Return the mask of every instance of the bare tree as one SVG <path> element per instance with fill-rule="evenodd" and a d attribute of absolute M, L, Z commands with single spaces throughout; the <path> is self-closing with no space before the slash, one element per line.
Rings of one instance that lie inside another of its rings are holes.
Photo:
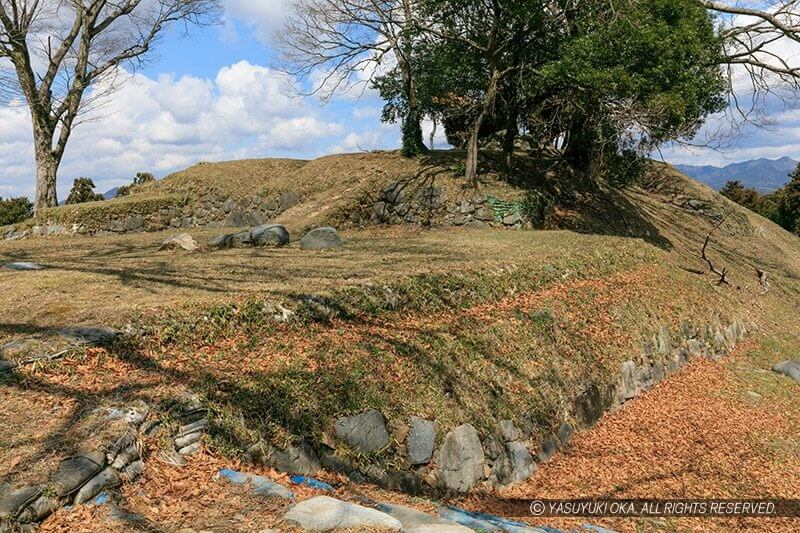
<path fill-rule="evenodd" d="M 800 0 L 767 0 L 760 2 L 743 2 L 736 0 L 696 0 L 704 7 L 717 16 L 720 36 L 724 44 L 724 55 L 722 62 L 730 78 L 732 105 L 745 120 L 749 120 L 767 95 L 777 96 L 785 101 L 795 99 L 800 88 L 800 56 L 796 53 L 787 53 L 786 46 L 795 46 L 800 51 Z M 748 95 L 738 94 L 734 89 L 734 78 L 738 75 L 746 75 Z"/>
<path fill-rule="evenodd" d="M 106 92 L 114 87 L 113 77 L 124 64 L 134 68 L 141 63 L 156 43 L 163 30 L 174 23 L 203 24 L 214 22 L 218 11 L 218 0 L 0 0 L 0 96 L 10 97 L 21 96 L 29 108 L 32 120 L 36 166 L 35 210 L 57 205 L 56 176 L 66 146 L 80 113 L 86 110 L 86 90 L 104 81 Z"/>
<path fill-rule="evenodd" d="M 281 69 L 303 80 L 311 80 L 313 85 L 308 94 L 316 94 L 326 101 L 339 91 L 352 90 L 360 85 L 362 90 L 386 67 L 397 67 L 401 76 L 408 109 L 403 121 L 404 139 L 416 146 L 407 147 L 412 154 L 425 148 L 422 139 L 421 121 L 414 80 L 413 63 L 416 11 L 415 0 L 294 0 L 292 12 L 283 29 L 276 34 L 276 45 L 281 53 Z"/>

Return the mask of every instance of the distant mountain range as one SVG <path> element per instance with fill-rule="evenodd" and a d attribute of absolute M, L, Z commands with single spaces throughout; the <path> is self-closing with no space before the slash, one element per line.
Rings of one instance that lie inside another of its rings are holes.
<path fill-rule="evenodd" d="M 116 187 L 104 193 L 103 194 L 104 199 L 109 200 L 115 198 L 116 198 L 119 188 L 120 187 Z"/>
<path fill-rule="evenodd" d="M 675 165 L 677 169 L 690 177 L 708 185 L 716 190 L 720 190 L 728 180 L 739 180 L 747 187 L 754 188 L 760 192 L 772 192 L 782 187 L 789 181 L 788 176 L 797 166 L 799 162 L 788 157 L 784 157 L 779 159 L 773 160 L 763 158 L 736 163 L 722 167 L 708 166 Z"/>

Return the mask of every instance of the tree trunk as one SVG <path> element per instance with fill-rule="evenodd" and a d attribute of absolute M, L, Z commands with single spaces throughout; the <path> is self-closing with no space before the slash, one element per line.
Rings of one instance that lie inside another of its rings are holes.
<path fill-rule="evenodd" d="M 34 208 L 34 212 L 37 213 L 44 208 L 57 206 L 56 177 L 61 158 L 57 156 L 52 149 L 52 136 L 49 136 L 40 129 L 35 127 L 34 132 L 35 157 L 36 165 L 36 184 Z"/>
<path fill-rule="evenodd" d="M 514 144 L 518 134 L 518 126 L 517 122 L 518 116 L 517 108 L 509 110 L 506 121 L 506 130 L 503 143 L 503 147 L 504 169 L 507 177 L 511 177 L 513 170 L 513 160 Z"/>
<path fill-rule="evenodd" d="M 424 143 L 421 123 L 422 118 L 416 96 L 410 65 L 401 60 L 401 68 L 408 107 L 406 115 L 403 119 L 402 128 L 402 151 L 405 156 L 410 157 L 416 156 L 427 152 L 427 148 Z"/>
<path fill-rule="evenodd" d="M 477 171 L 479 144 L 479 135 L 483 122 L 493 106 L 495 101 L 500 74 L 495 70 L 490 81 L 483 103 L 481 110 L 472 125 L 467 145 L 467 155 L 465 169 L 465 177 L 469 186 L 473 187 L 477 187 L 478 181 L 478 175 Z"/>

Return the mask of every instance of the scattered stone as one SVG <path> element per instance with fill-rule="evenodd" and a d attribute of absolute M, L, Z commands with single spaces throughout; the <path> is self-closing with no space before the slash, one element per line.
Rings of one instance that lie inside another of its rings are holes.
<path fill-rule="evenodd" d="M 176 448 L 181 449 L 187 447 L 200 441 L 204 432 L 201 429 L 196 431 L 175 439 L 175 444 Z"/>
<path fill-rule="evenodd" d="M 502 221 L 505 226 L 513 226 L 522 223 L 522 218 L 519 214 L 515 213 L 505 216 Z"/>
<path fill-rule="evenodd" d="M 506 484 L 512 484 L 521 482 L 531 477 L 536 470 L 536 465 L 532 455 L 527 447 L 524 443 L 517 441 L 506 444 L 509 464 L 510 468 L 502 482 Z"/>
<path fill-rule="evenodd" d="M 604 409 L 603 400 L 597 386 L 592 384 L 578 397 L 574 403 L 574 408 L 575 416 L 579 423 L 586 427 L 591 427 L 604 415 Z"/>
<path fill-rule="evenodd" d="M 210 240 L 207 245 L 209 249 L 226 249 L 232 247 L 232 238 L 233 234 L 223 234 L 215 237 Z"/>
<path fill-rule="evenodd" d="M 252 244 L 252 236 L 250 230 L 235 233 L 230 236 L 231 240 L 231 247 L 243 247 Z"/>
<path fill-rule="evenodd" d="M 144 473 L 144 462 L 140 460 L 135 461 L 126 467 L 123 472 L 123 476 L 126 480 L 131 481 L 135 480 Z"/>
<path fill-rule="evenodd" d="M 166 449 L 161 451 L 158 456 L 159 459 L 166 464 L 173 466 L 179 467 L 183 467 L 187 465 L 187 460 L 176 451 L 172 446 Z"/>
<path fill-rule="evenodd" d="M 182 249 L 191 252 L 197 251 L 198 247 L 193 237 L 187 233 L 183 233 L 176 236 L 171 237 L 162 242 L 160 249 L 163 250 L 173 250 Z"/>
<path fill-rule="evenodd" d="M 117 420 L 122 419 L 128 424 L 136 426 L 142 423 L 145 419 L 150 409 L 145 405 L 143 404 L 138 407 L 129 407 L 124 409 L 114 408 L 107 409 L 107 415 L 108 420 Z"/>
<path fill-rule="evenodd" d="M 179 449 L 178 452 L 181 455 L 191 455 L 197 453 L 201 448 L 201 444 L 199 441 Z"/>
<path fill-rule="evenodd" d="M 342 501 L 326 496 L 317 496 L 294 505 L 284 516 L 284 521 L 288 524 L 297 526 L 307 531 L 328 531 L 339 528 L 350 528 L 362 530 L 383 529 L 387 530 L 398 531 L 402 529 L 402 522 L 381 511 Z"/>
<path fill-rule="evenodd" d="M 322 468 L 319 459 L 311 446 L 306 443 L 301 443 L 290 447 L 285 450 L 274 448 L 268 449 L 265 455 L 265 462 L 279 471 L 293 474 L 312 475 L 316 473 Z"/>
<path fill-rule="evenodd" d="M 499 424 L 499 430 L 504 442 L 510 442 L 517 441 L 522 439 L 522 434 L 516 426 L 511 420 L 502 420 Z"/>
<path fill-rule="evenodd" d="M 471 530 L 454 522 L 435 516 L 430 515 L 412 508 L 388 503 L 381 503 L 376 505 L 376 509 L 400 521 L 404 532 L 413 531 L 426 531 L 426 529 L 415 529 L 430 526 L 444 526 L 452 528 L 450 529 L 431 529 L 428 531 L 446 532 L 451 531 L 469 533 Z"/>
<path fill-rule="evenodd" d="M 221 469 L 218 474 L 221 478 L 226 479 L 232 483 L 239 485 L 250 484 L 254 493 L 260 496 L 269 497 L 276 497 L 286 499 L 293 499 L 294 495 L 290 490 L 266 477 L 247 473 L 240 472 L 229 469 Z"/>
<path fill-rule="evenodd" d="M 207 425 L 207 418 L 203 418 L 196 421 L 182 426 L 179 430 L 177 437 L 182 437 L 191 433 L 198 431 L 202 431 Z"/>
<path fill-rule="evenodd" d="M 279 210 L 284 211 L 296 205 L 300 202 L 300 199 L 296 192 L 290 191 L 282 193 L 279 199 Z"/>
<path fill-rule="evenodd" d="M 133 438 L 134 441 L 125 449 L 117 454 L 111 466 L 117 470 L 121 470 L 135 460 L 140 458 L 140 451 L 137 444 Z"/>
<path fill-rule="evenodd" d="M 623 400 L 627 401 L 635 397 L 638 391 L 638 384 L 637 367 L 634 361 L 629 360 L 623 363 L 621 369 L 621 393 Z"/>
<path fill-rule="evenodd" d="M 538 455 L 540 462 L 544 462 L 548 460 L 555 454 L 558 449 L 558 439 L 552 435 L 548 435 L 543 441 L 540 448 Z"/>
<path fill-rule="evenodd" d="M 63 328 L 57 331 L 59 336 L 71 342 L 82 345 L 102 345 L 109 344 L 115 340 L 120 334 L 120 332 L 110 327 L 99 327 L 77 326 L 73 327 Z"/>
<path fill-rule="evenodd" d="M 408 449 L 409 459 L 412 465 L 426 464 L 431 460 L 435 444 L 436 430 L 436 422 L 423 419 L 412 415 L 410 419 L 411 426 L 408 438 Z"/>
<path fill-rule="evenodd" d="M 24 507 L 36 499 L 41 493 L 41 487 L 29 486 L 1 493 L 0 496 L 0 521 L 9 519 L 14 517 L 21 512 Z"/>
<path fill-rule="evenodd" d="M 289 244 L 290 240 L 290 236 L 284 225 L 274 224 L 268 224 L 255 227 L 251 232 L 253 244 L 257 246 L 270 246 L 281 247 Z"/>
<path fill-rule="evenodd" d="M 343 417 L 336 421 L 334 428 L 337 437 L 345 442 L 356 451 L 367 454 L 375 453 L 389 445 L 389 435 L 383 415 L 378 410 L 371 410 L 363 413 L 347 417 Z"/>
<path fill-rule="evenodd" d="M 33 271 L 40 270 L 44 267 L 32 262 L 12 262 L 4 265 L 5 268 L 16 271 Z"/>
<path fill-rule="evenodd" d="M 337 249 L 341 247 L 341 240 L 336 229 L 332 227 L 321 227 L 312 230 L 302 237 L 300 244 L 301 248 L 307 250 L 320 250 Z"/>
<path fill-rule="evenodd" d="M 450 524 L 426 524 L 417 526 L 410 528 L 404 528 L 403 533 L 473 533 L 474 530 L 456 523 Z"/>
<path fill-rule="evenodd" d="M 88 481 L 78 492 L 74 500 L 74 504 L 81 504 L 90 500 L 102 492 L 104 489 L 116 487 L 121 482 L 117 473 L 113 468 L 106 468 Z"/>
<path fill-rule="evenodd" d="M 466 424 L 454 429 L 447 434 L 437 454 L 438 478 L 446 488 L 460 492 L 468 492 L 484 474 L 484 454 L 476 429 L 470 425 Z"/>
<path fill-rule="evenodd" d="M 26 523 L 39 522 L 51 514 L 60 507 L 60 503 L 59 498 L 42 495 L 35 500 L 19 515 L 19 522 Z"/>
<path fill-rule="evenodd" d="M 788 360 L 777 364 L 773 367 L 773 371 L 791 378 L 800 384 L 800 360 Z"/>
<path fill-rule="evenodd" d="M 558 430 L 558 438 L 562 446 L 566 445 L 570 441 L 572 436 L 574 432 L 572 425 L 567 422 L 563 422 L 560 426 Z"/>
<path fill-rule="evenodd" d="M 50 485 L 58 497 L 62 497 L 70 495 L 78 490 L 90 479 L 102 470 L 105 465 L 105 454 L 101 452 L 91 452 L 86 454 L 70 458 L 61 462 L 58 469 L 51 478 Z"/>

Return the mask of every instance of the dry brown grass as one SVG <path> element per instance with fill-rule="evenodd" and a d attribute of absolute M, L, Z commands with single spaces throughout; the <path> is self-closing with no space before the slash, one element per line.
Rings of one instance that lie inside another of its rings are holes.
<path fill-rule="evenodd" d="M 280 298 L 300 294 L 328 294 L 336 288 L 394 283 L 413 274 L 479 271 L 517 265 L 534 268 L 555 260 L 565 247 L 575 254 L 590 254 L 599 247 L 626 253 L 640 246 L 636 241 L 604 237 L 585 237 L 565 232 L 520 232 L 501 230 L 424 230 L 410 227 L 344 232 L 344 248 L 330 252 L 304 252 L 295 244 L 283 249 L 238 249 L 192 253 L 159 250 L 160 243 L 174 232 L 135 234 L 119 236 L 46 238 L 0 243 L 0 263 L 15 261 L 32 261 L 46 267 L 40 271 L 19 273 L 0 268 L 0 307 L 6 310 L 3 335 L 11 324 L 36 328 L 60 327 L 78 324 L 122 326 L 133 316 L 175 306 L 211 305 L 248 296 Z M 222 230 L 192 230 L 200 243 Z"/>
<path fill-rule="evenodd" d="M 799 352 L 800 240 L 667 169 L 644 187 L 603 197 L 591 210 L 564 212 L 564 221 L 579 231 L 520 232 L 495 230 L 380 228 L 344 232 L 345 247 L 337 252 L 310 253 L 293 246 L 282 250 L 244 249 L 195 254 L 158 251 L 165 234 L 45 239 L 0 243 L 0 261 L 31 260 L 49 267 L 40 272 L 0 272 L 0 308 L 8 311 L 0 322 L 2 337 L 79 323 L 120 325 L 137 316 L 158 315 L 166 309 L 205 307 L 253 297 L 285 299 L 302 294 L 330 294 L 341 288 L 397 285 L 417 273 L 497 272 L 504 295 L 463 308 L 456 304 L 435 312 L 410 310 L 324 324 L 282 325 L 258 330 L 257 338 L 241 330 L 212 340 L 152 346 L 134 355 L 99 351 L 18 375 L 1 398 L 14 412 L 37 408 L 30 400 L 40 390 L 50 401 L 81 398 L 50 424 L 42 410 L 14 425 L 29 443 L 0 447 L 0 463 L 34 457 L 65 422 L 108 400 L 159 399 L 188 391 L 214 390 L 224 424 L 248 438 L 265 428 L 241 425 L 240 419 L 307 420 L 322 426 L 334 409 L 362 409 L 365 402 L 394 418 L 420 413 L 438 417 L 444 429 L 467 420 L 479 425 L 552 407 L 561 394 L 573 394 L 585 379 L 616 369 L 622 359 L 640 356 L 642 336 L 664 322 L 676 329 L 684 319 L 703 323 L 717 316 L 744 318 L 760 326 L 752 342 L 726 365 L 696 365 L 575 441 L 575 445 L 539 473 L 543 493 L 603 491 L 616 482 L 630 484 L 632 493 L 672 494 L 683 480 L 698 491 L 735 496 L 765 495 L 768 491 L 797 497 L 796 477 L 780 486 L 780 467 L 797 468 L 800 405 L 789 399 L 794 390 L 765 368 Z M 215 468 L 233 463 L 211 451 L 183 473 L 160 471 L 148 474 L 144 488 L 128 495 L 142 513 L 159 525 L 233 526 L 234 513 L 247 512 L 271 525 L 277 513 L 262 513 L 209 480 Z M 392 154 L 357 154 L 309 163 L 295 170 L 308 201 L 283 215 L 300 226 L 323 218 L 367 188 L 409 171 Z M 714 232 L 710 252 L 716 263 L 729 269 L 732 287 L 718 287 L 712 275 L 694 275 L 681 267 L 703 268 L 699 247 L 722 215 L 727 220 Z M 101 511 L 81 509 L 78 515 L 57 514 L 46 527 L 103 529 Z M 773 289 L 761 296 L 754 268 L 767 269 Z M 228 511 L 205 511 L 205 502 L 218 497 L 230 505 Z M 687 197 L 707 202 L 709 208 L 697 213 L 684 205 Z M 688 464 L 701 470 L 683 478 L 668 471 Z M 646 462 L 670 452 L 675 460 L 664 468 Z M 567 378 L 557 388 L 546 379 L 554 367 Z M 647 415 L 666 406 L 675 412 L 660 421 Z M 638 465 L 613 451 L 643 452 Z M 752 388 L 769 403 L 745 404 Z M 752 468 L 764 477 L 736 476 L 736 468 Z M 661 484 L 645 479 L 648 469 L 666 476 Z M 790 454 L 785 465 L 771 446 Z M 323 183 L 337 188 L 328 201 Z M 193 231 L 203 241 L 213 232 Z M 545 404 L 530 405 L 539 396 Z M 580 469 L 573 469 L 579 451 Z"/>

